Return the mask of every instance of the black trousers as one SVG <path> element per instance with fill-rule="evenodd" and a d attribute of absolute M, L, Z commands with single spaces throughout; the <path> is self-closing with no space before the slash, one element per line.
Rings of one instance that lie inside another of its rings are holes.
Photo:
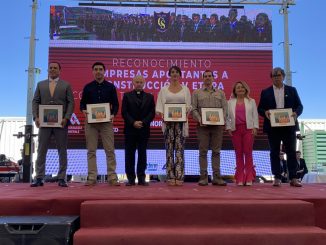
<path fill-rule="evenodd" d="M 125 170 L 128 180 L 132 182 L 135 181 L 136 176 L 135 171 L 135 157 L 136 149 L 138 154 L 137 167 L 137 177 L 139 182 L 145 181 L 145 172 L 147 165 L 147 154 L 146 154 L 148 139 L 149 138 L 144 135 L 140 134 L 126 134 L 125 137 Z"/>
<path fill-rule="evenodd" d="M 270 149 L 270 157 L 272 174 L 276 177 L 275 178 L 281 179 L 281 170 L 279 154 L 280 152 L 280 145 L 282 141 L 285 152 L 287 156 L 287 161 L 289 177 L 290 180 L 296 177 L 297 163 L 296 158 L 296 132 L 295 127 L 276 127 L 272 128 L 268 134 L 268 138 Z"/>

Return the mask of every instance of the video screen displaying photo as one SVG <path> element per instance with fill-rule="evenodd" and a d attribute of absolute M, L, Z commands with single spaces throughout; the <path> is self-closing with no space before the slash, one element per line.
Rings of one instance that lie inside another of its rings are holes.
<path fill-rule="evenodd" d="M 258 105 L 261 90 L 270 85 L 269 74 L 272 68 L 272 37 L 271 14 L 265 10 L 248 10 L 244 8 L 199 8 L 167 7 L 93 6 L 85 7 L 51 6 L 49 35 L 50 39 L 49 60 L 60 62 L 62 67 L 61 77 L 70 82 L 72 86 L 76 105 L 69 129 L 69 149 L 86 149 L 83 123 L 85 119 L 79 108 L 83 86 L 93 80 L 92 71 L 92 64 L 97 61 L 103 62 L 106 66 L 105 79 L 114 84 L 117 90 L 120 107 L 118 115 L 114 119 L 115 149 L 124 149 L 123 120 L 121 116 L 121 107 L 123 94 L 133 89 L 132 80 L 136 75 L 142 75 L 146 80 L 145 91 L 152 93 L 156 99 L 161 88 L 169 83 L 168 69 L 175 64 L 180 67 L 182 71 L 181 82 L 189 88 L 191 92 L 203 85 L 202 75 L 205 70 L 213 71 L 215 88 L 224 90 L 227 100 L 230 96 L 233 84 L 240 79 L 247 82 L 251 89 L 250 96 L 255 99 Z M 151 124 L 151 136 L 149 142 L 149 150 L 164 150 L 163 134 L 161 129 L 162 121 L 157 116 Z M 190 135 L 186 140 L 185 150 L 197 150 L 197 123 L 190 117 L 189 122 Z M 254 150 L 265 151 L 269 148 L 267 139 L 260 129 L 255 141 Z M 233 150 L 231 139 L 226 132 L 223 139 L 223 150 Z M 198 159 L 192 157 L 197 164 Z M 262 129 L 262 119 L 259 123 Z"/>

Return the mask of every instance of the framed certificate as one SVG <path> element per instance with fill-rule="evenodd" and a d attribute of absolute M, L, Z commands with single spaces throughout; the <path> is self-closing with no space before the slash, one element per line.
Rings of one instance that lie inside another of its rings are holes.
<path fill-rule="evenodd" d="M 187 121 L 186 108 L 186 104 L 170 104 L 168 103 L 164 105 L 164 121 L 167 122 L 185 122 Z"/>
<path fill-rule="evenodd" d="M 271 126 L 274 127 L 293 126 L 295 125 L 295 122 L 293 116 L 292 118 L 292 113 L 293 113 L 291 108 L 287 108 L 289 109 L 276 109 L 270 110 L 270 118 Z"/>
<path fill-rule="evenodd" d="M 63 118 L 63 106 L 61 105 L 39 105 L 39 111 L 40 127 L 62 127 L 61 123 Z"/>
<path fill-rule="evenodd" d="M 97 104 L 87 104 L 87 119 L 88 123 L 94 123 L 109 122 L 111 114 L 110 113 L 110 104 L 108 103 L 101 103 Z"/>
<path fill-rule="evenodd" d="M 224 119 L 223 109 L 221 108 L 201 108 L 201 112 L 202 124 L 205 125 L 223 125 L 225 124 Z"/>

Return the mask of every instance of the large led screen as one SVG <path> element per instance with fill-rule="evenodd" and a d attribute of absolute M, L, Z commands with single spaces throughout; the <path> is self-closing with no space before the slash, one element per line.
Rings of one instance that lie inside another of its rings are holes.
<path fill-rule="evenodd" d="M 83 87 L 89 82 L 93 80 L 91 67 L 94 62 L 101 61 L 106 65 L 106 79 L 116 85 L 120 106 L 125 92 L 132 90 L 132 79 L 137 75 L 143 75 L 146 81 L 145 90 L 153 94 L 155 98 L 161 88 L 169 83 L 168 69 L 174 64 L 182 69 L 182 83 L 188 86 L 191 92 L 202 86 L 202 73 L 208 69 L 213 71 L 215 80 L 214 85 L 225 92 L 227 98 L 230 97 L 232 86 L 238 80 L 245 80 L 251 88 L 251 96 L 258 103 L 261 90 L 270 85 L 269 73 L 272 67 L 272 42 L 270 13 L 262 10 L 247 10 L 243 8 L 206 8 L 128 7 L 121 6 L 89 7 L 52 6 L 50 13 L 50 25 L 49 34 L 50 38 L 49 61 L 60 61 L 62 68 L 61 77 L 72 84 L 76 106 L 69 128 L 69 163 L 68 172 L 87 172 L 85 139 L 83 127 L 84 118 L 79 109 L 79 104 Z M 149 141 L 149 172 L 161 172 L 165 162 L 164 145 L 160 119 L 156 117 L 151 126 L 151 137 Z M 196 124 L 190 117 L 190 135 L 186 142 L 186 174 L 198 174 L 198 158 L 196 128 Z M 123 121 L 120 111 L 114 122 L 115 144 L 118 163 L 118 172 L 124 173 L 124 146 Z M 225 134 L 223 139 L 222 170 L 225 174 L 233 174 L 235 165 L 232 143 L 229 136 Z M 260 130 L 254 144 L 256 167 L 268 164 L 267 147 L 267 140 Z M 103 172 L 105 173 L 105 158 L 99 157 L 99 165 L 104 167 Z M 269 174 L 269 166 L 264 166 L 262 171 Z M 48 158 L 56 160 L 56 155 Z M 99 155 L 104 153 L 99 150 Z M 76 161 L 79 165 L 75 166 Z"/>

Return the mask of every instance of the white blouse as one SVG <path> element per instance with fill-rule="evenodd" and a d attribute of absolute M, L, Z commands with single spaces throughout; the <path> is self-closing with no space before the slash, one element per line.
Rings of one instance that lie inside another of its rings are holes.
<path fill-rule="evenodd" d="M 188 87 L 184 85 L 180 85 L 183 87 L 182 88 L 178 93 L 173 93 L 169 91 L 169 85 L 165 86 L 166 87 L 161 88 L 160 92 L 159 92 L 156 104 L 156 113 L 160 113 L 164 114 L 164 105 L 167 103 L 185 103 L 186 105 L 187 113 L 191 111 L 191 96 L 190 91 Z M 184 138 L 189 136 L 189 131 L 188 118 L 187 120 L 183 125 L 183 134 Z M 162 129 L 163 133 L 165 130 L 165 124 L 163 121 Z"/>

